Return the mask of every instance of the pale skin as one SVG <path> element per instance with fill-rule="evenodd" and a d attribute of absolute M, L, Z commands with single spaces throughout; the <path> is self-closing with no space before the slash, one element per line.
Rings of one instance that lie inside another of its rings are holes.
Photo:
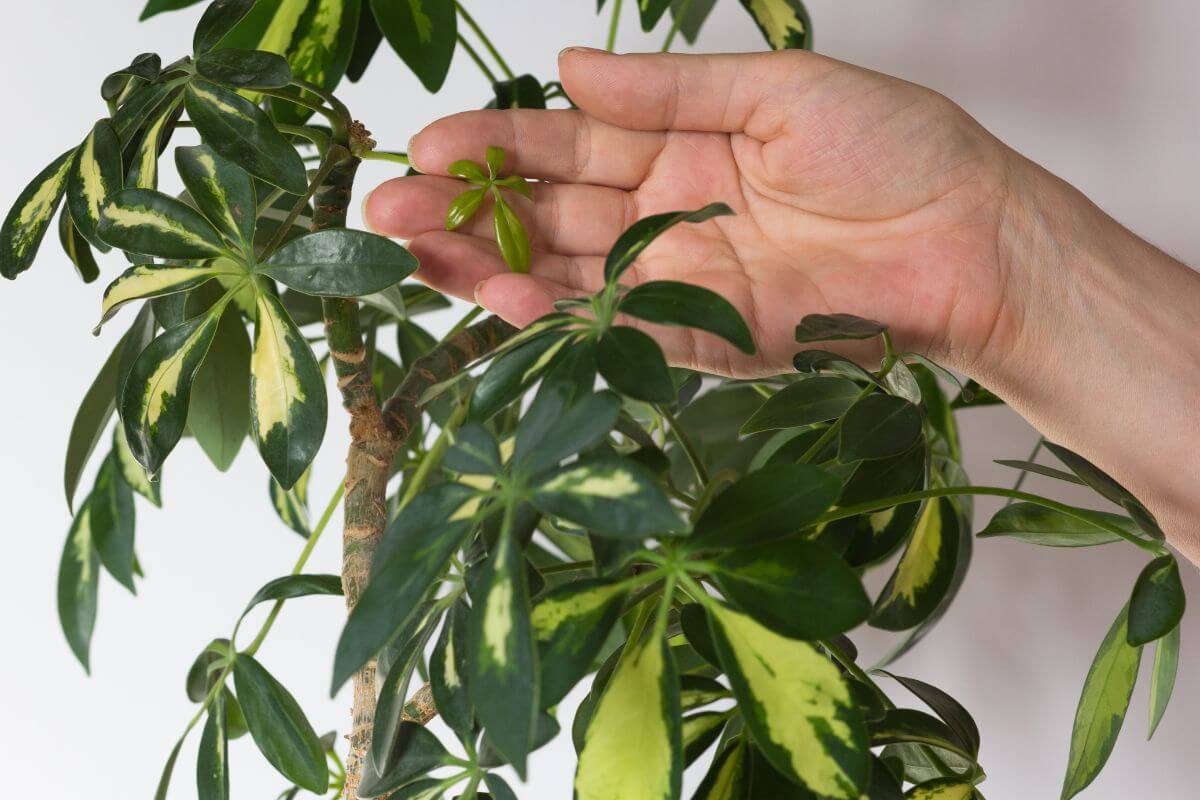
<path fill-rule="evenodd" d="M 747 357 L 711 335 L 651 326 L 673 363 L 734 377 L 776 374 L 791 370 L 795 324 L 806 313 L 848 312 L 887 323 L 899 348 L 928 356 L 985 384 L 1052 440 L 1081 453 L 1128 487 L 1155 513 L 1172 543 L 1195 562 L 1200 555 L 1200 275 L 1123 228 L 1072 187 L 1010 149 L 949 100 L 929 89 L 814 54 L 796 51 L 741 55 L 619 55 L 575 47 L 560 55 L 561 81 L 580 110 L 471 111 L 436 121 L 413 138 L 409 157 L 424 175 L 388 180 L 364 201 L 366 224 L 384 234 L 407 239 L 422 265 L 417 277 L 436 289 L 476 302 L 519 327 L 551 311 L 554 300 L 589 293 L 600 287 L 603 257 L 624 228 L 645 215 L 726 201 L 738 215 L 675 228 L 646 251 L 623 281 L 682 280 L 716 290 L 738 307 L 752 328 L 759 352 Z M 481 156 L 489 144 L 505 148 L 510 171 L 538 180 L 533 202 L 513 201 L 532 231 L 534 254 L 529 275 L 511 274 L 498 254 L 487 213 L 455 233 L 443 230 L 445 209 L 463 185 L 445 174 L 452 160 Z M 864 361 L 879 354 L 858 344 L 839 350 Z"/>

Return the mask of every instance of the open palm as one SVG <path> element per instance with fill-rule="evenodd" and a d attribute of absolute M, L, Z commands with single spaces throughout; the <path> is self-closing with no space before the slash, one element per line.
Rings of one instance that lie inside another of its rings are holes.
<path fill-rule="evenodd" d="M 602 284 L 603 257 L 623 229 L 642 216 L 723 201 L 738 215 L 675 228 L 649 248 L 622 280 L 630 285 L 657 279 L 681 280 L 711 288 L 735 304 L 751 326 L 760 351 L 748 357 L 710 334 L 650 326 L 674 364 L 730 375 L 749 376 L 780 372 L 799 348 L 792 337 L 795 324 L 807 313 L 850 312 L 888 323 L 902 347 L 937 356 L 963 370 L 996 338 L 1014 335 L 1015 323 L 1005 301 L 1009 265 L 1000 242 L 1006 214 L 1008 150 L 957 107 L 932 91 L 813 54 L 792 51 L 744 56 L 614 55 L 574 49 L 561 57 L 562 81 L 580 110 L 473 111 L 437 121 L 414 138 L 409 154 L 424 175 L 390 180 L 372 194 L 364 207 L 368 224 L 386 234 L 407 238 L 422 265 L 418 277 L 440 290 L 475 301 L 520 326 L 550 311 L 553 301 L 594 291 Z M 530 275 L 510 274 L 499 255 L 486 214 L 454 233 L 441 230 L 446 208 L 463 186 L 445 175 L 449 163 L 460 158 L 479 158 L 489 144 L 506 149 L 511 171 L 547 182 L 536 187 L 533 201 L 516 204 L 534 232 Z"/>

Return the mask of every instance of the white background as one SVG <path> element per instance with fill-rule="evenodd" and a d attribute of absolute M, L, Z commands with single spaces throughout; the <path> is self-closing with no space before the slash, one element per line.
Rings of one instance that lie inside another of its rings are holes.
<path fill-rule="evenodd" d="M 87 334 L 98 314 L 101 285 L 80 285 L 50 232 L 40 263 L 17 283 L 0 285 L 0 338 L 5 358 L 0 407 L 0 622 L 5 643 L 0 668 L 0 761 L 10 794 L 119 800 L 151 797 L 161 763 L 193 710 L 183 692 L 183 677 L 193 656 L 210 638 L 226 634 L 245 601 L 260 584 L 289 570 L 301 541 L 277 522 L 265 501 L 266 472 L 248 444 L 229 473 L 217 475 L 192 442 L 182 444 L 164 469 L 165 511 L 139 502 L 138 551 L 147 576 L 134 599 L 109 579 L 102 585 L 91 678 L 86 678 L 61 638 L 55 614 L 54 583 L 60 549 L 69 521 L 60 486 L 66 436 L 76 404 L 122 327 L 114 324 L 98 341 Z M 1074 183 L 1121 221 L 1186 261 L 1200 263 L 1196 218 L 1198 94 L 1200 6 L 1183 0 L 1135 3 L 1089 0 L 981 2 L 933 0 L 811 0 L 819 51 L 934 87 L 954 98 L 1011 145 Z M 1143 560 L 1133 548 L 1117 546 L 1078 552 L 981 541 L 964 590 L 948 617 L 896 670 L 940 684 L 970 706 L 983 732 L 982 760 L 991 777 L 982 787 L 992 800 L 1057 798 L 1077 695 L 1095 648 L 1124 599 Z M 104 110 L 97 93 L 100 77 L 144 50 L 158 50 L 168 60 L 187 51 L 198 8 L 137 24 L 140 1 L 5 3 L 0 39 L 4 124 L 0 129 L 0 197 L 5 208 L 43 164 L 79 140 Z M 1197 703 L 1198 629 L 1194 614 L 1184 622 L 1182 674 L 1174 702 L 1153 744 L 1145 744 L 1145 685 L 1138 688 L 1117 752 L 1087 798 L 1178 797 L 1192 793 Z M 409 136 L 437 116 L 484 103 L 488 94 L 473 65 L 460 55 L 443 94 L 431 98 L 384 47 L 361 85 L 344 87 L 343 96 L 386 148 L 403 149 Z M 290 603 L 260 657 L 298 695 L 318 730 L 346 727 L 349 696 L 327 699 L 332 647 L 343 617 L 339 601 L 323 598 Z M 608 20 L 595 19 L 591 0 L 468 2 L 516 69 L 550 80 L 560 46 L 601 43 Z M 1007 482 L 1012 476 L 989 459 L 1025 457 L 1035 434 L 1002 409 L 963 414 L 968 469 L 978 483 Z M 535 756 L 525 798 L 566 797 L 575 757 L 565 736 Z M 736 2 L 722 0 L 699 45 L 709 51 L 761 49 L 761 40 Z M 270 798 L 284 785 L 243 739 L 231 748 L 235 798 Z M 336 485 L 346 436 L 336 408 L 311 491 L 318 509 Z M 193 740 L 179 761 L 173 798 L 194 796 Z M 316 550 L 311 571 L 337 571 L 339 536 L 335 528 Z M 629 13 L 620 43 L 625 50 L 656 48 L 663 33 L 642 37 Z M 393 172 L 374 163 L 362 171 L 361 187 Z M 882 649 L 883 636 L 856 635 L 869 652 Z M 1194 598 L 1200 582 L 1189 566 L 1184 577 Z M 998 504 L 979 501 L 984 515 Z"/>

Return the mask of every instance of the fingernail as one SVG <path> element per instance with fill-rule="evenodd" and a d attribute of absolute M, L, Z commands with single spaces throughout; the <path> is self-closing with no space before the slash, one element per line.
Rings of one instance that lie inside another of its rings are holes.
<path fill-rule="evenodd" d="M 475 285 L 473 292 L 473 296 L 477 305 L 484 306 L 483 302 L 481 300 L 481 294 L 484 287 L 487 282 L 487 279 L 480 281 Z"/>
<path fill-rule="evenodd" d="M 378 233 L 378 231 L 372 223 L 368 213 L 368 204 L 375 191 L 374 188 L 363 197 L 360 206 L 360 213 L 363 220 L 364 227 L 371 232 Z"/>
<path fill-rule="evenodd" d="M 407 152 L 410 167 L 419 172 L 423 171 L 418 167 L 414 158 L 414 152 L 413 154 L 415 140 L 418 136 L 415 134 L 409 139 L 406 152 Z"/>
<path fill-rule="evenodd" d="M 582 54 L 593 53 L 601 53 L 606 52 L 596 48 L 584 46 L 570 46 L 560 51 L 559 56 L 561 58 L 571 53 L 578 53 Z"/>

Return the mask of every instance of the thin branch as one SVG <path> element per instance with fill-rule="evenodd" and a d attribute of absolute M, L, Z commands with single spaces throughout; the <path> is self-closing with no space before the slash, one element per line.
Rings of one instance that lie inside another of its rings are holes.
<path fill-rule="evenodd" d="M 515 77 L 514 73 L 495 47 L 490 39 L 459 1 L 455 3 L 458 13 L 474 32 L 495 60 L 503 73 L 511 80 Z"/>

